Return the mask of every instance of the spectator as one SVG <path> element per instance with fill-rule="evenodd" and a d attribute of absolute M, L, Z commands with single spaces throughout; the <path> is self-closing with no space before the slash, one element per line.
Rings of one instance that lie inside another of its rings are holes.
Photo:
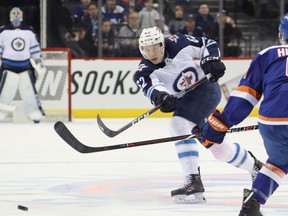
<path fill-rule="evenodd" d="M 68 33 L 72 35 L 73 24 L 72 15 L 67 7 L 63 4 L 61 0 L 55 0 L 52 2 L 48 2 L 47 7 L 47 13 L 49 18 L 51 19 L 47 19 L 47 46 L 50 47 L 67 47 L 66 39 L 65 36 Z"/>
<path fill-rule="evenodd" d="M 86 40 L 85 35 L 86 37 L 86 32 L 83 26 L 79 25 L 77 29 L 75 29 L 72 33 L 68 32 L 65 33 L 66 45 L 70 50 L 71 48 L 72 56 L 72 57 L 77 58 L 83 58 L 88 57 L 88 53 L 86 52 L 82 46 L 87 43 Z"/>
<path fill-rule="evenodd" d="M 113 57 L 118 54 L 119 50 L 119 44 L 117 39 L 118 37 L 118 33 L 111 25 L 111 23 L 109 19 L 104 19 L 102 23 L 102 38 L 103 42 L 102 45 L 103 57 Z M 98 44 L 98 40 L 97 37 L 94 43 L 97 45 Z"/>
<path fill-rule="evenodd" d="M 120 32 L 119 30 L 120 44 L 121 55 L 125 57 L 136 57 L 141 56 L 141 55 L 139 51 L 139 47 L 138 38 L 139 38 L 142 31 L 142 29 L 140 26 L 139 20 L 139 16 L 137 12 L 131 12 L 128 16 L 128 25 L 126 26 L 121 27 Z"/>
<path fill-rule="evenodd" d="M 158 11 L 153 8 L 153 0 L 145 0 L 144 2 L 144 6 L 140 12 L 139 11 L 140 25 L 143 29 L 144 28 L 154 27 L 156 25 L 155 20 L 156 17 L 159 17 L 159 15 Z"/>
<path fill-rule="evenodd" d="M 203 32 L 199 29 L 196 27 L 196 23 L 195 16 L 193 14 L 189 14 L 186 19 L 185 21 L 185 25 L 183 29 L 179 30 L 179 33 L 184 34 L 190 35 L 196 37 L 202 37 Z"/>
<path fill-rule="evenodd" d="M 86 14 L 88 14 L 88 8 L 91 2 L 91 0 L 80 0 L 80 5 L 79 5 L 74 9 L 73 14 L 74 22 L 74 26 L 79 27 L 81 25 L 81 21 L 82 17 Z"/>
<path fill-rule="evenodd" d="M 192 13 L 194 13 L 194 9 L 193 4 L 194 2 L 191 0 L 165 0 L 166 4 L 167 2 L 168 8 L 169 6 L 172 12 L 173 10 L 177 5 L 181 5 L 184 9 L 185 7 L 185 12 L 189 14 Z"/>
<path fill-rule="evenodd" d="M 175 8 L 174 13 L 174 17 L 173 19 L 169 21 L 168 26 L 171 33 L 172 34 L 178 33 L 177 32 L 185 27 L 184 10 L 183 6 L 179 5 L 178 4 Z"/>
<path fill-rule="evenodd" d="M 125 25 L 127 23 L 126 18 L 126 16 L 124 8 L 121 6 L 116 4 L 116 0 L 107 0 L 105 5 L 102 8 L 102 12 L 104 19 L 109 19 L 111 24 L 118 30 L 120 29 L 121 25 Z"/>
<path fill-rule="evenodd" d="M 130 1 L 130 12 L 132 10 L 138 12 L 144 7 L 144 1 L 142 0 L 135 0 L 134 3 L 131 3 Z"/>
<path fill-rule="evenodd" d="M 240 56 L 241 54 L 241 49 L 239 46 L 239 40 L 240 40 L 242 36 L 242 32 L 235 24 L 231 17 L 229 17 L 227 12 L 223 9 L 222 13 L 218 13 L 216 18 L 217 22 L 214 23 L 210 30 L 208 37 L 215 40 L 215 41 L 219 42 L 219 23 L 222 22 L 223 26 L 223 38 L 224 52 L 223 56 Z M 233 40 L 235 41 L 236 39 L 236 43 L 232 44 Z"/>
<path fill-rule="evenodd" d="M 169 28 L 165 23 L 165 21 L 164 16 L 158 16 L 160 17 L 156 17 L 155 20 L 155 26 L 159 28 L 162 32 L 164 36 L 164 38 L 167 38 L 171 36 L 171 34 L 169 30 Z"/>
<path fill-rule="evenodd" d="M 198 29 L 201 29 L 204 34 L 202 35 L 205 36 L 209 33 L 211 27 L 214 23 L 215 21 L 214 17 L 210 14 L 209 7 L 206 3 L 201 3 L 199 6 L 197 15 L 195 17 L 196 21 L 196 25 Z"/>
<path fill-rule="evenodd" d="M 132 1 L 124 0 L 119 0 L 117 1 L 120 6 L 121 6 L 125 9 L 125 13 L 128 14 L 131 12 L 135 11 L 138 12 L 143 8 L 143 0 L 136 0 Z"/>
<path fill-rule="evenodd" d="M 98 29 L 98 9 L 96 3 L 91 3 L 88 8 L 88 14 L 85 14 L 82 18 L 82 23 L 84 28 L 86 32 L 84 41 L 87 42 L 81 46 L 87 51 L 88 57 L 96 57 L 97 55 L 97 47 L 93 46 L 90 45 L 94 43 L 93 41 L 97 38 L 96 37 Z"/>

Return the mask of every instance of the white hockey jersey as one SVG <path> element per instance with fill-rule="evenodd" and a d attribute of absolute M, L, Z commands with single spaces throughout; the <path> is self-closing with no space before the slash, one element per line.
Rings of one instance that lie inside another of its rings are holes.
<path fill-rule="evenodd" d="M 1 27 L 0 30 L 0 55 L 4 64 L 4 60 L 20 62 L 29 60 L 31 57 L 36 59 L 41 57 L 41 49 L 37 40 L 36 36 L 33 31 L 32 27 L 28 26 L 21 25 L 19 28 L 15 28 L 13 25 L 9 24 Z"/>
<path fill-rule="evenodd" d="M 194 37 L 187 35 L 177 34 L 165 39 L 165 52 L 164 59 L 160 64 L 155 65 L 148 60 L 143 58 L 138 67 L 134 75 L 134 80 L 142 90 L 145 96 L 146 96 L 154 103 L 155 96 L 161 91 L 165 91 L 171 94 L 177 94 L 177 93 L 203 78 L 205 75 L 199 64 L 197 64 L 193 59 L 202 59 L 208 56 L 220 57 L 220 52 L 217 43 L 213 40 L 202 37 Z"/>

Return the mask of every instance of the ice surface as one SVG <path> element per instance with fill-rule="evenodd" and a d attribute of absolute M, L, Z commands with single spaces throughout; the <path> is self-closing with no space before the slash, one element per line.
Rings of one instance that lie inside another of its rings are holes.
<path fill-rule="evenodd" d="M 203 147 L 199 147 L 203 182 L 205 186 L 207 202 L 203 204 L 193 204 L 189 205 L 173 203 L 170 196 L 170 191 L 180 186 L 182 182 L 182 174 L 173 142 L 140 147 L 87 154 L 82 154 L 77 152 L 69 146 L 54 132 L 53 123 L 27 124 L 4 123 L 0 125 L 0 141 L 1 145 L 0 156 L 0 216 L 27 216 L 113 216 L 182 216 L 186 215 L 217 216 L 237 216 L 241 206 L 243 188 L 251 185 L 249 173 L 214 159 L 210 152 Z M 169 136 L 167 126 L 169 119 L 147 118 L 114 138 L 110 138 L 104 135 L 97 126 L 96 119 L 84 120 L 76 120 L 66 125 L 82 143 L 92 146 L 99 146 L 119 144 L 134 141 L 139 141 Z M 252 152 L 264 162 L 267 156 L 258 131 L 249 131 L 229 134 L 229 139 L 239 143 Z M 288 205 L 287 201 L 288 193 L 288 185 L 286 180 L 262 209 L 264 215 L 287 215 Z M 132 119 L 102 119 L 109 128 L 116 130 L 127 124 Z M 240 125 L 250 125 L 256 123 L 256 118 L 250 118 Z M 26 206 L 30 209 L 26 212 L 17 209 L 18 205 Z"/>

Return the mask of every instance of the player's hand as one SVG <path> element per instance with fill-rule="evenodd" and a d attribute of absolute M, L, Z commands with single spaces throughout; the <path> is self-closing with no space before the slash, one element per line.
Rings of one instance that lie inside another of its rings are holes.
<path fill-rule="evenodd" d="M 202 130 L 201 136 L 199 139 L 202 144 L 206 147 L 209 147 L 215 143 L 218 144 L 222 143 L 227 131 L 232 125 L 229 125 L 228 121 L 227 121 L 226 117 L 217 110 L 210 115 L 207 122 L 204 126 Z"/>
<path fill-rule="evenodd" d="M 39 80 L 41 80 L 46 72 L 46 67 L 45 67 L 42 59 L 36 59 L 30 58 L 31 65 L 32 65 L 35 70 L 36 81 L 37 80 L 41 79 Z"/>
<path fill-rule="evenodd" d="M 213 76 L 208 80 L 211 82 L 217 82 L 225 73 L 226 68 L 223 62 L 220 61 L 220 57 L 218 57 L 208 56 L 201 60 L 200 65 L 205 74 L 206 75 L 210 73 Z"/>
<path fill-rule="evenodd" d="M 174 112 L 177 107 L 177 99 L 176 97 L 172 95 L 167 93 L 168 92 L 159 92 L 156 100 L 155 101 L 155 105 L 157 106 L 161 104 L 160 110 L 165 113 Z"/>

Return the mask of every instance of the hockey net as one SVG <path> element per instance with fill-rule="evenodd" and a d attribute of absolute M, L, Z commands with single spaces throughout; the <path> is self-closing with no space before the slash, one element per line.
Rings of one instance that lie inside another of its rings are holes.
<path fill-rule="evenodd" d="M 42 51 L 42 55 L 45 66 L 47 70 L 45 74 L 41 80 L 37 80 L 36 84 L 36 88 L 41 101 L 42 107 L 45 112 L 46 116 L 42 121 L 46 122 L 65 121 L 71 121 L 71 56 L 71 52 L 69 49 L 61 48 L 43 48 Z M 22 102 L 21 97 L 18 91 L 17 92 L 13 102 L 16 107 L 16 111 L 12 114 L 11 118 L 13 122 L 23 122 L 28 121 L 24 111 Z"/>

